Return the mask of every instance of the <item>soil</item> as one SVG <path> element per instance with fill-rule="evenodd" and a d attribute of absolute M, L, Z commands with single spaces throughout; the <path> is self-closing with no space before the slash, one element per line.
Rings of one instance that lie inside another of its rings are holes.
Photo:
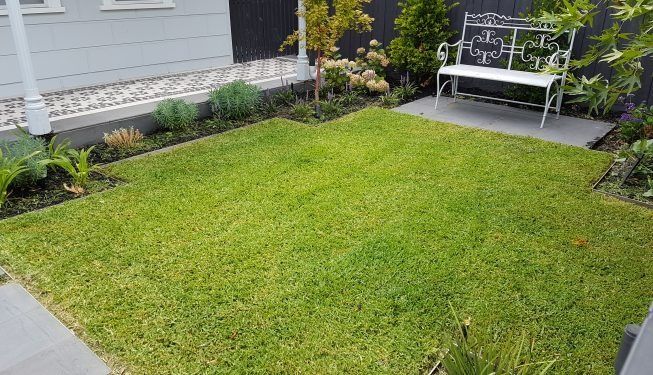
<path fill-rule="evenodd" d="M 121 180 L 101 173 L 95 173 L 91 174 L 89 183 L 84 194 L 77 195 L 65 190 L 64 184 L 70 184 L 70 179 L 68 175 L 62 172 L 54 171 L 48 171 L 48 176 L 35 184 L 23 188 L 19 187 L 12 188 L 9 197 L 0 210 L 0 220 L 32 211 L 59 204 L 69 200 L 80 198 L 87 195 L 105 190 L 119 185 L 123 183 Z"/>

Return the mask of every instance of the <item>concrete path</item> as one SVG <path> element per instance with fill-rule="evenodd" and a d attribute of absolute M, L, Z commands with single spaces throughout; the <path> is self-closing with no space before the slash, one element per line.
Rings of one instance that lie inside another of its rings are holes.
<path fill-rule="evenodd" d="M 21 286 L 15 283 L 0 285 L 0 375 L 18 374 L 81 375 L 105 375 L 110 372 L 109 368 L 82 342 L 68 329 L 53 316 Z"/>
<path fill-rule="evenodd" d="M 555 114 L 550 114 L 546 121 L 543 129 L 539 128 L 541 120 L 542 112 L 538 110 L 526 110 L 500 105 L 461 99 L 459 99 L 454 103 L 451 97 L 441 97 L 437 112 L 434 108 L 435 102 L 435 97 L 426 97 L 394 109 L 399 112 L 417 115 L 433 120 L 517 135 L 529 136 L 549 141 L 589 148 L 612 129 L 613 124 L 565 116 L 560 116 L 559 120 L 555 120 Z"/>

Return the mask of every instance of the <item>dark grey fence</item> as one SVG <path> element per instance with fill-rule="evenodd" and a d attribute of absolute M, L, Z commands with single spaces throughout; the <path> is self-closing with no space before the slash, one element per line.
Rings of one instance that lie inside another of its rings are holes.
<path fill-rule="evenodd" d="M 368 13 L 375 18 L 372 33 L 361 34 L 348 33 L 343 39 L 340 46 L 344 56 L 353 57 L 358 47 L 367 45 L 371 39 L 376 39 L 386 45 L 395 37 L 394 20 L 400 12 L 397 0 L 372 0 L 367 9 Z M 517 17 L 523 15 L 528 12 L 532 4 L 532 0 L 458 0 L 459 5 L 450 12 L 451 28 L 459 32 L 462 28 L 465 12 L 474 13 L 485 13 L 490 12 Z M 574 57 L 579 57 L 592 43 L 591 36 L 599 34 L 603 29 L 612 26 L 608 11 L 604 9 L 596 19 L 593 27 L 585 27 L 579 31 L 574 48 Z M 653 59 L 648 59 L 643 62 L 645 71 L 642 77 L 643 88 L 636 93 L 635 102 L 647 101 L 653 105 Z M 590 77 L 600 73 L 607 78 L 611 78 L 613 71 L 603 63 L 595 63 L 577 73 Z M 480 85 L 482 89 L 488 90 L 497 89 L 496 85 L 489 86 L 485 83 L 474 81 L 474 85 Z M 638 25 L 624 25 L 624 32 L 634 32 Z"/>
<path fill-rule="evenodd" d="M 234 58 L 234 62 L 244 62 L 287 55 L 296 55 L 297 51 L 296 47 L 290 47 L 280 52 L 278 49 L 287 36 L 297 29 L 297 19 L 295 15 L 297 4 L 297 0 L 229 0 L 232 35 L 232 43 Z"/>

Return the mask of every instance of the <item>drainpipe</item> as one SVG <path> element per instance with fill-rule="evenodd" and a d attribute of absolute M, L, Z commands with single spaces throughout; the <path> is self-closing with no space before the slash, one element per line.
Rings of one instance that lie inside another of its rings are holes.
<path fill-rule="evenodd" d="M 6 0 L 6 7 L 8 14 L 18 60 L 25 93 L 24 96 L 27 121 L 28 125 L 29 133 L 33 135 L 43 135 L 51 133 L 52 129 L 50 124 L 48 111 L 43 98 L 39 92 L 32 62 L 20 5 L 18 0 Z"/>
<path fill-rule="evenodd" d="M 309 59 L 306 50 L 306 29 L 305 8 L 303 0 L 298 0 L 298 30 L 299 36 L 298 45 L 297 68 L 297 81 L 305 81 L 310 79 L 309 66 Z"/>

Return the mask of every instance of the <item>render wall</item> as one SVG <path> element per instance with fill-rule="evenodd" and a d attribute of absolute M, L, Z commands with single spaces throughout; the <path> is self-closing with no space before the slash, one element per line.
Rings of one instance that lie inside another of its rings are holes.
<path fill-rule="evenodd" d="M 44 92 L 150 76 L 228 65 L 233 62 L 228 0 L 175 0 L 175 9 L 100 10 L 103 0 L 60 0 L 66 12 L 46 14 L 27 14 L 23 16 L 32 53 L 34 66 L 40 89 Z M 23 95 L 20 73 L 7 15 L 0 15 L 0 98 Z"/>

